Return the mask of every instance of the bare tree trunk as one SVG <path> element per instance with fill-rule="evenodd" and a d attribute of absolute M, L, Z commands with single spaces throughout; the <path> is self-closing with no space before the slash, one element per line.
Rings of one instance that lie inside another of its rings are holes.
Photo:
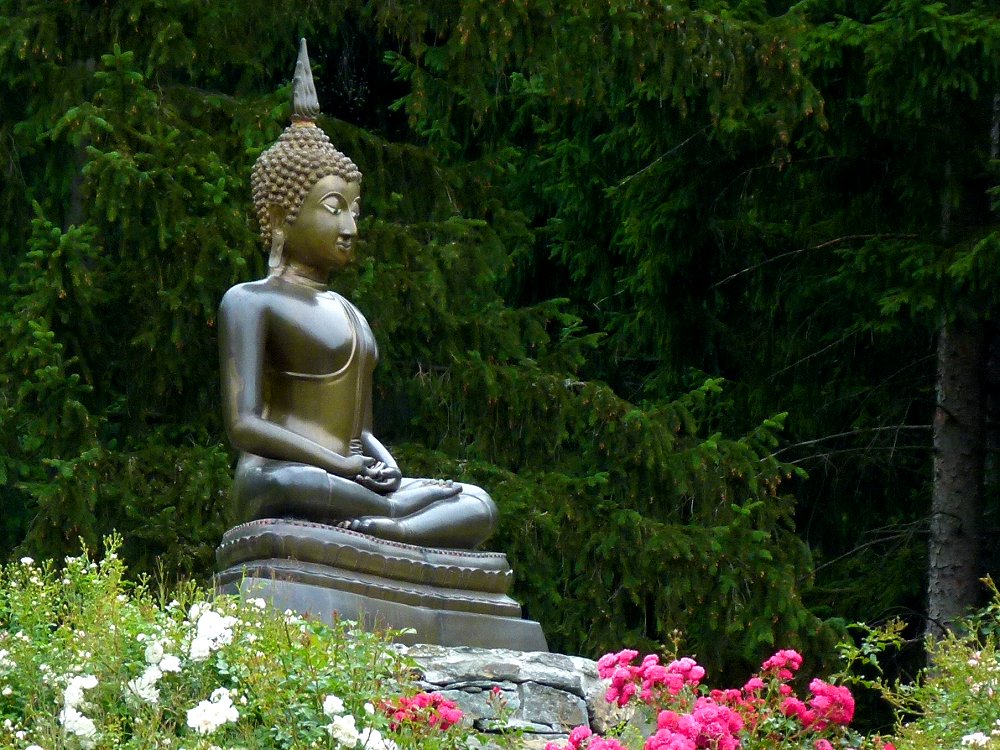
<path fill-rule="evenodd" d="M 986 424 L 984 479 L 984 490 L 989 491 L 1000 487 L 1000 328 L 994 322 L 987 327 L 986 339 L 985 388 Z M 1000 91 L 996 91 L 993 98 L 992 119 L 990 133 L 990 157 L 995 163 L 1000 157 Z M 992 215 L 994 222 L 1000 221 L 1000 200 L 994 195 L 991 205 Z M 993 565 L 987 565 L 988 569 L 993 569 Z"/>
<path fill-rule="evenodd" d="M 928 598 L 928 634 L 940 634 L 977 603 L 982 589 L 978 582 L 981 572 L 980 564 L 985 428 L 982 379 L 985 351 L 985 337 L 981 324 L 953 322 L 941 326 L 938 343 L 937 402 L 934 419 L 934 483 L 930 532 Z"/>
<path fill-rule="evenodd" d="M 956 621 L 978 602 L 980 589 L 982 539 L 981 535 L 986 431 L 985 409 L 986 390 L 984 379 L 986 360 L 986 336 L 983 324 L 956 320 L 943 323 L 939 331 L 937 353 L 937 399 L 933 422 L 934 478 L 930 524 L 928 579 L 928 612 L 927 635 L 939 635 L 953 627 Z M 944 187 L 942 192 L 940 235 L 943 243 L 950 239 L 954 185 L 951 158 L 944 161 Z M 996 149 L 1000 132 L 996 132 L 999 100 L 995 99 L 990 135 L 991 149 Z"/>

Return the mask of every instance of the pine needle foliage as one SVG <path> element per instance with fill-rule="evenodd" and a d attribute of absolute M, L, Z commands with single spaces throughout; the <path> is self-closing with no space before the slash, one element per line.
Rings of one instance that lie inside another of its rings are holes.
<path fill-rule="evenodd" d="M 502 527 L 491 545 L 508 553 L 518 574 L 516 594 L 544 627 L 554 650 L 597 655 L 626 643 L 652 650 L 683 630 L 686 648 L 714 668 L 743 673 L 777 645 L 828 654 L 831 631 L 801 603 L 812 563 L 793 530 L 794 500 L 782 486 L 797 470 L 773 457 L 785 417 L 742 419 L 719 378 L 695 377 L 684 388 L 622 389 L 647 373 L 609 378 L 618 359 L 647 354 L 680 326 L 660 300 L 665 253 L 649 258 L 634 233 L 677 246 L 686 196 L 655 203 L 648 230 L 638 211 L 654 198 L 629 192 L 678 168 L 665 152 L 678 134 L 709 127 L 712 153 L 725 154 L 748 137 L 780 149 L 785 116 L 819 106 L 780 39 L 785 23 L 758 23 L 753 13 L 632 3 L 580 3 L 573 17 L 546 3 L 463 3 L 447 10 L 428 3 L 305 3 L 296 19 L 266 2 L 131 2 L 85 6 L 6 0 L 0 6 L 0 141 L 4 254 L 0 267 L 0 468 L 8 548 L 27 535 L 18 552 L 55 557 L 116 527 L 133 570 L 149 570 L 158 556 L 177 574 L 208 577 L 214 548 L 227 524 L 231 456 L 218 417 L 215 310 L 226 287 L 264 274 L 246 183 L 253 160 L 277 135 L 287 118 L 287 80 L 298 34 L 313 35 L 318 80 L 345 60 L 337 24 L 347 24 L 388 59 L 373 80 L 394 70 L 406 92 L 399 103 L 414 128 L 406 142 L 329 117 L 319 123 L 366 174 L 359 263 L 334 283 L 366 313 L 380 345 L 377 426 L 408 474 L 466 478 L 488 487 L 502 509 Z M 610 294 L 619 282 L 642 292 L 630 323 L 622 300 L 611 315 L 584 315 L 568 294 L 525 294 L 521 275 L 543 248 L 566 265 L 575 285 Z M 623 156 L 620 118 L 644 134 L 662 117 L 663 133 Z M 396 93 L 370 89 L 369 107 L 389 106 Z M 752 104 L 764 86 L 792 92 Z M 321 100 L 344 99 L 344 90 L 320 90 Z M 573 200 L 579 181 L 593 202 Z M 644 342 L 636 349 L 621 348 L 629 334 Z M 630 279 L 614 277 L 622 267 L 639 269 Z M 508 124 L 518 137 L 495 137 Z"/>

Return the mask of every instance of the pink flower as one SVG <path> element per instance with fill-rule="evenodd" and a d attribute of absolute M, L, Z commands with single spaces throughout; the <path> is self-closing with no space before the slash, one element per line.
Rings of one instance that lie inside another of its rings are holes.
<path fill-rule="evenodd" d="M 588 750 L 628 750 L 619 741 L 613 738 L 606 738 L 594 734 L 587 746 Z"/>
<path fill-rule="evenodd" d="M 382 710 L 390 719 L 390 728 L 395 731 L 405 724 L 430 727 L 445 730 L 462 720 L 463 714 L 453 702 L 436 693 L 424 692 L 411 697 L 400 697 L 393 701 L 383 703 Z"/>
<path fill-rule="evenodd" d="M 665 730 L 660 730 L 647 739 L 644 746 L 644 750 L 697 750 L 697 746 L 694 740 L 681 734 L 676 733 Z"/>
<path fill-rule="evenodd" d="M 811 721 L 810 713 L 805 705 L 800 699 L 793 697 L 787 697 L 781 705 L 781 711 L 787 717 L 796 717 L 800 719 L 805 726 L 809 725 L 807 718 Z"/>
<path fill-rule="evenodd" d="M 687 714 L 679 714 L 673 711 L 665 710 L 659 713 L 657 717 L 657 724 L 658 730 L 668 734 L 672 733 L 681 735 L 689 738 L 693 740 L 698 736 L 699 726 L 693 717 Z"/>
<path fill-rule="evenodd" d="M 739 741 L 736 735 L 743 729 L 744 723 L 743 719 L 737 712 L 726 706 L 718 704 L 709 698 L 698 698 L 691 716 L 698 727 L 697 744 L 700 747 L 716 748 L 718 750 L 735 750 L 739 745 Z"/>
<path fill-rule="evenodd" d="M 828 740 L 824 739 L 817 739 L 814 744 L 814 750 L 833 750 L 833 746 Z"/>
<path fill-rule="evenodd" d="M 683 657 L 672 662 L 667 667 L 667 673 L 681 677 L 680 686 L 685 684 L 696 687 L 705 675 L 705 670 L 692 659 L 688 657 Z M 673 689 L 674 685 L 670 685 L 670 690 L 672 694 L 677 694 Z M 674 684 L 677 684 L 675 678 Z"/>
<path fill-rule="evenodd" d="M 611 682 L 604 696 L 608 702 L 623 706 L 633 697 L 638 695 L 639 699 L 650 705 L 657 705 L 664 692 L 675 697 L 687 686 L 695 688 L 705 676 L 705 669 L 688 656 L 673 661 L 665 667 L 661 664 L 658 656 L 654 654 L 645 655 L 639 665 L 631 664 L 637 655 L 635 650 L 626 649 L 614 654 L 606 654 L 598 660 L 598 674 Z"/>
<path fill-rule="evenodd" d="M 794 672 L 800 668 L 803 660 L 801 655 L 797 651 L 790 649 L 784 649 L 778 651 L 762 663 L 761 670 L 767 672 L 774 674 L 779 680 L 787 680 L 792 678 Z"/>
<path fill-rule="evenodd" d="M 569 745 L 573 748 L 580 748 L 583 743 L 593 734 L 589 727 L 583 726 L 578 726 L 571 731 L 568 739 Z"/>
<path fill-rule="evenodd" d="M 679 715 L 673 711 L 667 710 L 663 710 L 658 713 L 657 718 L 657 729 L 664 729 L 675 730 L 678 724 Z"/>
<path fill-rule="evenodd" d="M 614 683 L 608 688 L 605 698 L 607 702 L 611 703 L 616 702 L 619 707 L 626 705 L 631 698 L 637 691 L 636 685 L 632 682 L 626 682 L 619 686 Z"/>
<path fill-rule="evenodd" d="M 841 725 L 848 725 L 854 716 L 855 702 L 849 688 L 831 685 L 819 679 L 813 679 L 810 684 L 810 690 L 814 696 L 808 701 L 815 718 L 810 724 L 821 730 L 831 723 Z"/>
<path fill-rule="evenodd" d="M 756 693 L 761 691 L 764 689 L 765 685 L 763 681 L 760 677 L 755 676 L 750 678 L 744 686 L 743 690 L 748 693 Z"/>
<path fill-rule="evenodd" d="M 638 652 L 630 649 L 624 649 L 616 654 L 607 654 L 601 657 L 597 662 L 598 670 L 598 675 L 602 678 L 609 678 L 615 667 L 630 664 L 633 659 L 638 656 Z"/>

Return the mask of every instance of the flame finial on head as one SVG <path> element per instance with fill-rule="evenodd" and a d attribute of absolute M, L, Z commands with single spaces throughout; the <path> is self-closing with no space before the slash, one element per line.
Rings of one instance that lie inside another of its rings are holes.
<path fill-rule="evenodd" d="M 303 36 L 300 41 L 299 52 L 293 80 L 292 109 L 291 120 L 295 123 L 314 122 L 320 113 L 319 104 L 307 51 L 306 40 Z"/>

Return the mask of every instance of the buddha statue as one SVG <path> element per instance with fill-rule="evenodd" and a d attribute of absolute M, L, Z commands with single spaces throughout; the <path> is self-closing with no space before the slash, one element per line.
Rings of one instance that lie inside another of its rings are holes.
<path fill-rule="evenodd" d="M 263 239 L 270 251 L 267 278 L 233 286 L 222 299 L 219 315 L 224 422 L 230 439 L 239 454 L 232 496 L 238 520 L 295 519 L 349 530 L 384 540 L 422 546 L 472 550 L 494 530 L 498 510 L 482 488 L 452 481 L 405 478 L 390 452 L 373 434 L 372 377 L 379 353 L 368 321 L 351 302 L 328 288 L 328 278 L 352 262 L 356 245 L 362 175 L 353 161 L 336 149 L 315 122 L 320 111 L 303 39 L 293 85 L 292 123 L 275 144 L 259 157 L 252 172 L 252 191 Z"/>

